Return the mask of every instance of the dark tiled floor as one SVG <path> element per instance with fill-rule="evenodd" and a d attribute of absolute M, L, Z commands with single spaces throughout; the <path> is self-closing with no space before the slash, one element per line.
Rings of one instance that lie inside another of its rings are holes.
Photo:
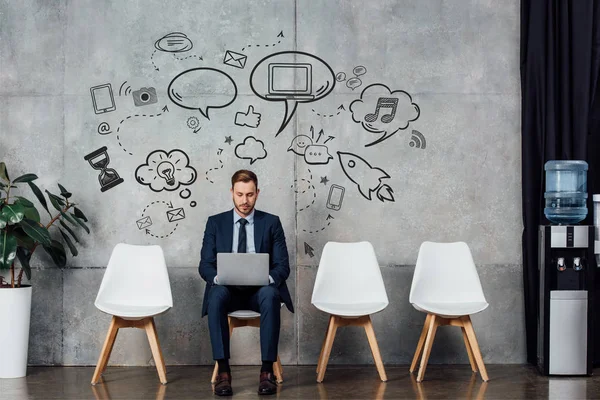
<path fill-rule="evenodd" d="M 386 367 L 389 382 L 384 383 L 379 380 L 374 366 L 329 366 L 323 384 L 316 384 L 315 367 L 305 366 L 284 366 L 284 383 L 280 385 L 279 394 L 270 397 L 257 395 L 259 366 L 232 366 L 234 399 L 260 398 L 269 399 L 553 399 L 558 400 L 600 398 L 600 377 L 542 377 L 532 366 L 514 365 L 487 365 L 490 382 L 484 384 L 478 375 L 473 375 L 468 365 L 429 365 L 424 382 L 417 385 L 413 375 L 408 375 L 408 366 Z M 215 398 L 209 382 L 213 367 L 167 367 L 169 383 L 165 386 L 159 383 L 155 369 L 140 367 L 109 367 L 104 375 L 104 381 L 93 387 L 89 383 L 93 373 L 93 367 L 30 367 L 26 378 L 16 379 L 0 379 L 0 400 L 49 399 L 196 399 Z"/>

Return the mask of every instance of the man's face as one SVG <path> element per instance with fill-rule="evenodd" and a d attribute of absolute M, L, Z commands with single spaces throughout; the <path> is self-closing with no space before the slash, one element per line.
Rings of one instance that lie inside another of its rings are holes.
<path fill-rule="evenodd" d="M 245 217 L 249 215 L 253 210 L 259 193 L 259 189 L 257 189 L 253 181 L 247 182 L 236 182 L 233 188 L 231 189 L 232 197 L 235 208 L 239 215 Z"/>

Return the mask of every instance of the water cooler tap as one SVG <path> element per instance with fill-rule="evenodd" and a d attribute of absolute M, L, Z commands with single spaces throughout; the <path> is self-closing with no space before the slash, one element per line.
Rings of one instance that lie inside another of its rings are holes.
<path fill-rule="evenodd" d="M 565 271 L 566 269 L 565 261 L 563 257 L 559 257 L 557 261 L 557 270 L 561 272 Z"/>

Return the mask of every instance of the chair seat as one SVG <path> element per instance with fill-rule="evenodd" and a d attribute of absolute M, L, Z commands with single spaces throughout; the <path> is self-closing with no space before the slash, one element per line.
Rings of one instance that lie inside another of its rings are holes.
<path fill-rule="evenodd" d="M 156 316 L 165 312 L 171 308 L 169 305 L 153 305 L 149 306 L 118 304 L 107 302 L 96 302 L 95 305 L 99 310 L 111 315 L 117 316 L 126 319 L 141 319 Z"/>
<path fill-rule="evenodd" d="M 431 313 L 444 317 L 449 317 L 449 318 L 478 313 L 486 309 L 490 305 L 485 301 L 483 302 L 426 302 L 412 303 L 413 307 L 422 312 Z"/>
<path fill-rule="evenodd" d="M 373 314 L 378 312 L 386 308 L 389 302 L 370 302 L 349 304 L 343 303 L 313 302 L 312 304 L 318 309 L 324 312 L 334 315 L 356 317 Z"/>
<path fill-rule="evenodd" d="M 260 317 L 261 314 L 257 312 L 250 310 L 239 310 L 228 313 L 228 316 L 236 318 L 245 320 L 246 319 L 252 319 Z"/>

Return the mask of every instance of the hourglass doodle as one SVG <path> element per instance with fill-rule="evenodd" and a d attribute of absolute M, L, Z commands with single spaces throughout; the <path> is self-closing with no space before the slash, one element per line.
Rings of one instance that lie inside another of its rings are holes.
<path fill-rule="evenodd" d="M 104 192 L 118 185 L 123 182 L 123 180 L 116 171 L 114 168 L 107 168 L 110 162 L 110 158 L 107 152 L 107 147 L 103 146 L 85 156 L 84 159 L 89 162 L 92 168 L 100 171 L 98 178 L 101 188 L 101 192 Z"/>

